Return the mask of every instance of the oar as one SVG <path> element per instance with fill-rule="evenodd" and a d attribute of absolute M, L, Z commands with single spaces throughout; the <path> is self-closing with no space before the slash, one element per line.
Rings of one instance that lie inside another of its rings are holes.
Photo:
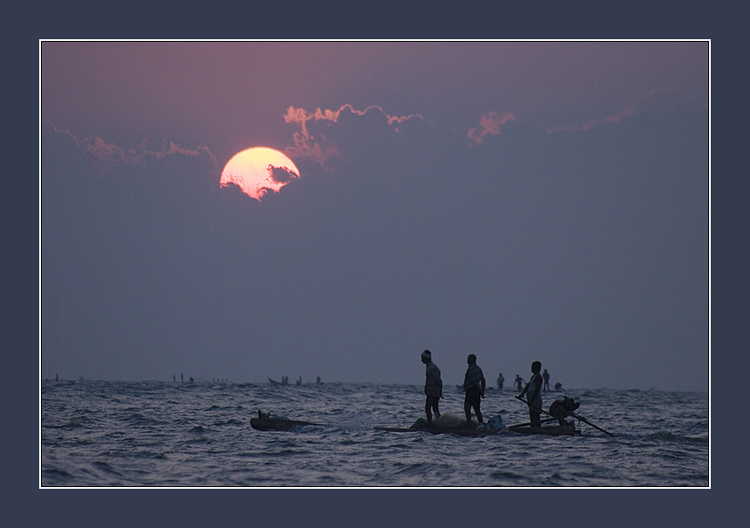
<path fill-rule="evenodd" d="M 614 436 L 613 434 L 594 424 L 582 417 L 572 412 L 568 413 L 574 417 L 603 432 L 611 437 L 615 437 Z"/>
<path fill-rule="evenodd" d="M 568 414 L 580 420 L 614 438 L 614 435 L 590 422 L 584 418 L 570 411 Z M 528 405 L 528 401 L 524 399 L 517 395 L 515 397 Z M 549 416 L 553 416 L 548 412 L 541 409 L 540 410 Z"/>

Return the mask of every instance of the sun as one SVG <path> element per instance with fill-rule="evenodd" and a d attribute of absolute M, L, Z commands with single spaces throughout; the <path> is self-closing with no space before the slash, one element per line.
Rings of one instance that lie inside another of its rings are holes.
<path fill-rule="evenodd" d="M 240 152 L 233 156 L 225 166 L 221 174 L 220 187 L 226 187 L 232 184 L 237 185 L 245 194 L 259 201 L 266 194 L 270 191 L 277 192 L 294 178 L 300 178 L 300 172 L 293 162 L 281 152 L 271 148 L 263 147 L 254 147 Z"/>

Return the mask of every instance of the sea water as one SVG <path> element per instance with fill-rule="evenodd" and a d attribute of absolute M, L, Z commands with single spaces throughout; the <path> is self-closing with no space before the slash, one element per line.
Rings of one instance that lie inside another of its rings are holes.
<path fill-rule="evenodd" d="M 40 487 L 260 487 L 264 488 L 397 487 L 709 487 L 709 398 L 707 392 L 676 392 L 594 389 L 565 390 L 581 404 L 576 413 L 612 436 L 581 421 L 581 436 L 526 435 L 511 433 L 473 437 L 418 432 L 394 433 L 375 429 L 380 426 L 408 427 L 424 414 L 424 397 L 421 385 L 334 383 L 279 386 L 217 382 L 156 382 L 44 381 L 40 384 Z M 514 397 L 515 391 L 488 390 L 481 406 L 485 418 L 500 415 L 506 425 L 528 422 L 527 407 Z M 249 423 L 259 411 L 320 424 L 293 431 L 257 431 Z M 449 385 L 440 404 L 442 414 L 463 415 L 463 392 Z M 560 394 L 543 392 L 545 409 Z"/>

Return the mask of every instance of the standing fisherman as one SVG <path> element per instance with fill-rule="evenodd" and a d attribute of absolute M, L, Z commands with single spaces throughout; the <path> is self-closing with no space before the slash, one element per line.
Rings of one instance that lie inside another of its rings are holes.
<path fill-rule="evenodd" d="M 526 394 L 528 394 L 526 402 L 529 408 L 531 427 L 537 427 L 541 426 L 541 422 L 540 417 L 543 405 L 541 393 L 543 385 L 543 379 L 540 373 L 541 369 L 541 362 L 535 361 L 531 364 L 532 375 L 529 381 L 522 391 L 517 397 L 520 399 Z"/>
<path fill-rule="evenodd" d="M 432 360 L 431 352 L 428 349 L 421 353 L 421 360 L 426 366 L 426 378 L 424 391 L 426 395 L 425 411 L 428 425 L 432 425 L 432 412 L 434 411 L 436 420 L 440 418 L 439 405 L 439 400 L 442 396 L 442 383 L 440 370 Z"/>
<path fill-rule="evenodd" d="M 481 400 L 484 396 L 486 386 L 486 382 L 481 368 L 476 363 L 476 354 L 469 354 L 467 358 L 468 367 L 466 372 L 463 386 L 465 393 L 465 398 L 464 407 L 467 426 L 471 426 L 471 409 L 473 408 L 477 417 L 479 424 L 483 425 L 483 417 L 480 408 Z"/>

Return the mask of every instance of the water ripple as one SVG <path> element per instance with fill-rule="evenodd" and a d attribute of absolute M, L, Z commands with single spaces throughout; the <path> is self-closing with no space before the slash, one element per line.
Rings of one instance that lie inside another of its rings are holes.
<path fill-rule="evenodd" d="M 580 412 L 591 422 L 615 434 L 612 438 L 583 422 L 581 437 L 526 436 L 510 433 L 481 437 L 411 433 L 396 434 L 374 429 L 377 425 L 407 427 L 423 414 L 424 397 L 420 386 L 358 384 L 336 384 L 276 387 L 250 384 L 88 382 L 82 383 L 46 382 L 42 383 L 41 458 L 42 486 L 113 486 L 370 487 L 652 487 L 707 486 L 709 477 L 708 452 L 710 444 L 707 393 L 591 390 L 568 391 L 581 402 Z M 505 424 L 526 422 L 526 409 L 509 392 L 489 391 L 482 405 L 486 415 L 502 414 Z M 322 424 L 289 432 L 255 431 L 249 423 L 258 410 Z M 463 399 L 460 391 L 448 391 L 440 406 L 444 412 L 462 416 Z"/>

